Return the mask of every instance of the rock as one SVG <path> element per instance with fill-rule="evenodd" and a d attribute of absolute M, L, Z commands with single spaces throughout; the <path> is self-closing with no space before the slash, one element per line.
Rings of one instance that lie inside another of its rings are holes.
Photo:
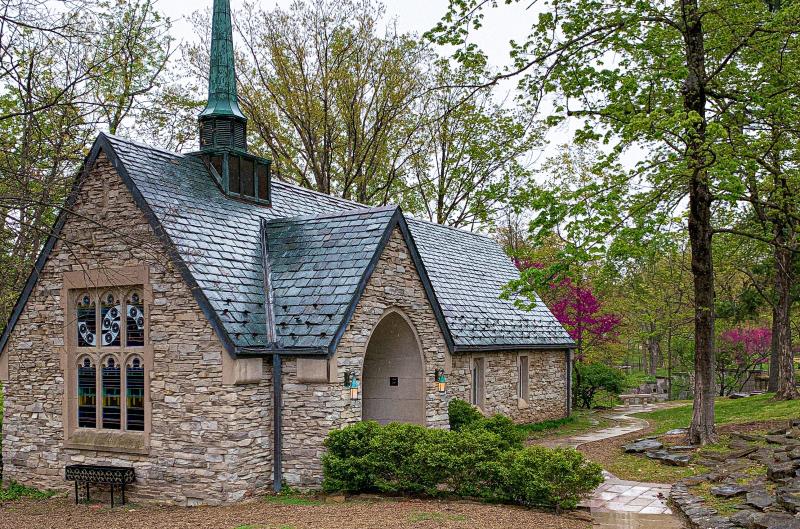
<path fill-rule="evenodd" d="M 695 486 L 709 481 L 709 474 L 699 474 L 701 475 L 691 476 L 683 479 L 682 481 L 685 485 L 690 486 Z"/>
<path fill-rule="evenodd" d="M 697 448 L 695 446 L 687 445 L 675 445 L 677 446 L 672 446 L 666 448 L 671 452 L 686 452 L 693 451 Z"/>
<path fill-rule="evenodd" d="M 740 399 L 750 397 L 750 393 L 740 393 L 736 392 L 738 393 L 733 393 L 729 395 L 730 400 L 731 399 Z"/>
<path fill-rule="evenodd" d="M 800 492 L 790 490 L 782 489 L 777 492 L 777 502 L 788 511 L 795 513 L 800 512 Z"/>
<path fill-rule="evenodd" d="M 668 436 L 683 435 L 687 435 L 688 433 L 688 429 L 684 428 L 680 428 L 676 429 L 673 429 L 666 432 L 662 435 Z"/>
<path fill-rule="evenodd" d="M 748 488 L 737 484 L 727 484 L 711 489 L 711 494 L 724 498 L 730 498 L 744 494 L 748 492 Z"/>
<path fill-rule="evenodd" d="M 674 466 L 687 466 L 690 461 L 690 455 L 686 454 L 674 453 L 664 450 L 654 450 L 646 453 L 647 457 L 652 459 L 661 461 L 663 463 Z"/>
<path fill-rule="evenodd" d="M 760 527 L 757 523 L 758 517 L 761 513 L 745 510 L 743 510 L 736 513 L 730 517 L 730 521 L 739 526 L 749 529 L 755 529 Z"/>
<path fill-rule="evenodd" d="M 728 453 L 728 459 L 740 459 L 748 456 L 758 450 L 758 446 L 750 446 Z"/>
<path fill-rule="evenodd" d="M 771 506 L 775 501 L 775 497 L 767 492 L 766 490 L 760 489 L 756 489 L 747 493 L 745 503 L 762 511 Z"/>
<path fill-rule="evenodd" d="M 795 468 L 793 462 L 780 462 L 767 464 L 767 478 L 773 481 L 786 478 L 792 478 L 795 474 Z"/>
<path fill-rule="evenodd" d="M 778 514 L 770 514 L 767 519 L 768 525 L 765 526 L 765 529 L 800 529 L 800 519 L 794 518 L 789 518 L 791 519 L 784 518 Z"/>
<path fill-rule="evenodd" d="M 761 437 L 756 435 L 739 432 L 733 432 L 730 434 L 734 437 L 750 442 L 756 442 L 761 440 Z"/>
<path fill-rule="evenodd" d="M 641 453 L 645 452 L 649 450 L 657 450 L 662 448 L 663 444 L 657 440 L 649 439 L 642 439 L 624 446 L 625 452 L 630 453 Z"/>
<path fill-rule="evenodd" d="M 794 517 L 787 513 L 764 513 L 760 512 L 743 510 L 738 512 L 730 517 L 730 522 L 747 529 L 784 529 L 795 528 L 794 524 L 796 521 Z"/>

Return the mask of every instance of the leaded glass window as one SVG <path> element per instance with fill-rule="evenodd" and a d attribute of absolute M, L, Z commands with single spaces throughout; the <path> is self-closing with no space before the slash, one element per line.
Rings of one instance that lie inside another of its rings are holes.
<path fill-rule="evenodd" d="M 73 398 L 77 397 L 77 427 L 82 428 L 97 428 L 138 432 L 145 431 L 146 397 L 145 359 L 148 351 L 145 345 L 147 318 L 142 285 L 124 288 L 89 289 L 83 292 L 79 291 L 74 299 L 74 316 L 77 323 L 77 339 L 69 342 L 74 349 L 73 363 L 76 378 L 72 386 Z"/>
<path fill-rule="evenodd" d="M 78 295 L 77 306 L 77 313 L 76 317 L 78 334 L 78 347 L 93 347 L 97 344 L 96 329 L 96 306 L 92 294 L 88 292 Z"/>
<path fill-rule="evenodd" d="M 121 310 L 120 301 L 114 292 L 109 291 L 104 293 L 101 297 L 101 316 L 102 326 L 101 330 L 102 336 L 102 345 L 115 347 L 120 345 L 121 335 L 120 318 L 121 320 Z"/>
<path fill-rule="evenodd" d="M 96 428 L 96 367 L 90 358 L 84 356 L 78 364 L 78 426 L 81 428 Z"/>
<path fill-rule="evenodd" d="M 128 294 L 126 301 L 126 343 L 128 347 L 139 347 L 144 345 L 144 326 L 145 322 L 144 313 L 144 303 L 140 291 L 134 290 Z"/>
<path fill-rule="evenodd" d="M 133 357 L 128 363 L 126 367 L 126 401 L 127 423 L 127 430 L 134 431 L 144 431 L 144 367 L 141 358 L 137 357 Z"/>
<path fill-rule="evenodd" d="M 109 356 L 104 360 L 102 368 L 102 426 L 106 429 L 120 429 L 121 425 L 121 370 L 118 362 L 113 356 Z"/>

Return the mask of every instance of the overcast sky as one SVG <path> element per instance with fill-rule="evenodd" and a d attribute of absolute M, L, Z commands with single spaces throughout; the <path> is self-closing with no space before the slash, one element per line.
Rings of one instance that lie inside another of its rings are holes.
<path fill-rule="evenodd" d="M 508 60 L 509 39 L 522 39 L 528 33 L 536 15 L 522 5 L 504 6 L 488 11 L 484 30 L 477 35 L 475 39 L 488 54 L 492 62 L 497 66 L 505 64 Z M 447 9 L 448 0 L 385 0 L 388 21 L 395 20 L 400 31 L 421 34 L 435 26 Z M 196 38 L 187 17 L 195 11 L 209 9 L 214 0 L 187 1 L 158 0 L 159 9 L 168 15 L 174 22 L 174 36 L 181 41 L 191 41 Z M 293 0 L 261 0 L 260 5 L 268 11 L 277 5 L 287 9 Z M 242 0 L 231 0 L 234 16 L 236 9 L 242 5 Z"/>

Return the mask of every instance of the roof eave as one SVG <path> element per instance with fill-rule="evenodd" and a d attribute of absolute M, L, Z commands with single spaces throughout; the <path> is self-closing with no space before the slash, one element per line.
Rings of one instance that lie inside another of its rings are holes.
<path fill-rule="evenodd" d="M 453 352 L 456 353 L 474 353 L 483 352 L 506 351 L 534 351 L 553 350 L 555 351 L 570 350 L 575 348 L 575 342 L 567 342 L 563 343 L 519 344 L 503 344 L 481 345 L 456 345 Z"/>

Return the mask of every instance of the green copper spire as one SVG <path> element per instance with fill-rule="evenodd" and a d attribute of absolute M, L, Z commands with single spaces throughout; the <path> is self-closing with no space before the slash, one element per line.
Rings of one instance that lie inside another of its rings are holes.
<path fill-rule="evenodd" d="M 212 26 L 212 37 L 210 61 L 208 102 L 206 107 L 199 117 L 201 150 L 221 148 L 247 149 L 246 132 L 247 121 L 238 104 L 233 45 L 230 0 L 214 0 Z"/>
<path fill-rule="evenodd" d="M 235 71 L 230 0 L 214 0 L 213 13 L 208 102 L 206 107 L 199 117 L 203 118 L 213 116 L 228 116 L 246 119 L 239 107 L 238 103 Z"/>

